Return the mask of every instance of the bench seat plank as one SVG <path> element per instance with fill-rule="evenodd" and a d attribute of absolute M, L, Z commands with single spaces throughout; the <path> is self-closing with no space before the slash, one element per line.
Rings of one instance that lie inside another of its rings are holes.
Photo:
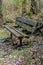
<path fill-rule="evenodd" d="M 30 37 L 18 29 L 14 27 L 11 27 L 10 25 L 10 27 L 20 34 L 24 37 Z"/>
<path fill-rule="evenodd" d="M 13 33 L 16 37 L 20 38 L 18 37 L 23 37 L 20 33 L 16 33 L 18 32 L 16 31 L 9 26 L 8 25 L 4 25 L 5 29 L 6 27 L 11 33 L 12 31 L 12 35 Z"/>

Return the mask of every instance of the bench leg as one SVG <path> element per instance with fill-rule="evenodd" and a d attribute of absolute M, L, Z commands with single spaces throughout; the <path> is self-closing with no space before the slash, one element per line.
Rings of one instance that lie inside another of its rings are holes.
<path fill-rule="evenodd" d="M 13 40 L 13 36 L 11 32 L 10 37 L 12 44 L 14 43 Z"/>
<path fill-rule="evenodd" d="M 19 41 L 20 45 L 19 45 L 21 48 L 22 44 L 22 38 L 20 38 Z"/>
<path fill-rule="evenodd" d="M 10 35 L 10 39 L 12 39 L 12 32 Z"/>

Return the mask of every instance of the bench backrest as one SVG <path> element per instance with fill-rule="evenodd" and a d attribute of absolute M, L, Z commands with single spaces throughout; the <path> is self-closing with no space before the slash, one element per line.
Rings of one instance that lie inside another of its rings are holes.
<path fill-rule="evenodd" d="M 19 21 L 31 26 L 36 26 L 37 22 L 33 20 L 28 18 L 29 19 L 27 19 L 23 17 L 16 17 L 16 21 Z"/>
<path fill-rule="evenodd" d="M 23 17 L 16 17 L 16 22 L 14 22 L 28 31 L 32 33 L 34 32 L 35 28 L 35 27 L 37 24 L 38 23 L 31 20 L 32 19 L 27 19 Z"/>

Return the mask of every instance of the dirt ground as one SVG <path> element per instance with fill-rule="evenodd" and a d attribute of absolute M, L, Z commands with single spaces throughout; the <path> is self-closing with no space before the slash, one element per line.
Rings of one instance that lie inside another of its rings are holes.
<path fill-rule="evenodd" d="M 33 42 L 29 43 L 33 45 L 28 46 L 30 45 L 19 48 L 14 49 L 14 46 L 12 46 L 11 41 L 4 42 L 0 42 L 0 65 L 43 65 L 43 37 L 37 37 L 38 41 L 39 42 Z"/>

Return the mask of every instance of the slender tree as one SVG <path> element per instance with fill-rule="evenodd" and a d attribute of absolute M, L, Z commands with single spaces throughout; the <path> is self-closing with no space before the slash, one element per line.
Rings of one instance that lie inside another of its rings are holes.
<path fill-rule="evenodd" d="M 0 0 L 0 19 L 2 16 L 2 0 Z"/>
<path fill-rule="evenodd" d="M 23 0 L 22 3 L 22 16 L 24 16 L 26 12 L 26 0 Z"/>

